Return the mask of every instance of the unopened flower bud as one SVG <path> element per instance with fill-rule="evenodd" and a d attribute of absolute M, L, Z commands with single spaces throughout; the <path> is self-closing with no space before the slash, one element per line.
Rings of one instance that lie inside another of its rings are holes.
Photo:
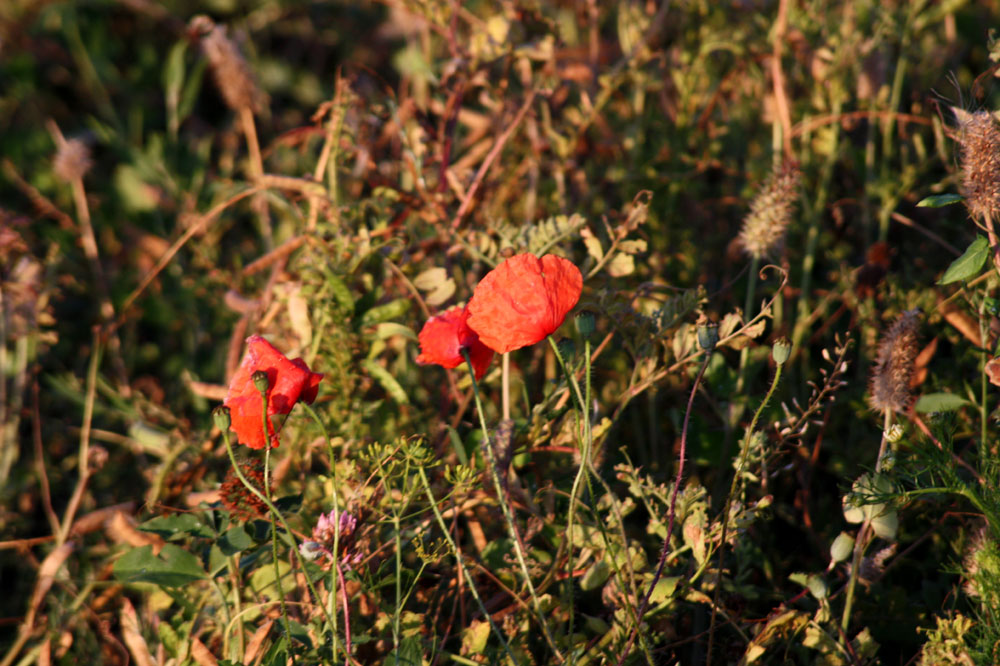
<path fill-rule="evenodd" d="M 214 421 L 217 427 L 224 432 L 228 431 L 231 425 L 231 417 L 230 408 L 224 405 L 221 405 L 213 410 L 213 415 Z"/>
<path fill-rule="evenodd" d="M 303 541 L 299 547 L 299 552 L 303 558 L 309 561 L 313 561 L 319 558 L 324 553 L 322 546 L 318 543 L 314 541 Z"/>
<path fill-rule="evenodd" d="M 841 532 L 831 545 L 830 550 L 831 563 L 834 564 L 845 560 L 852 555 L 855 542 L 854 538 L 849 534 L 845 532 Z"/>
<path fill-rule="evenodd" d="M 897 424 L 893 424 L 886 433 L 886 438 L 889 443 L 894 444 L 898 443 L 902 439 L 903 433 L 903 429 L 901 425 Z"/>
<path fill-rule="evenodd" d="M 707 320 L 699 321 L 697 328 L 697 335 L 700 348 L 704 351 L 709 352 L 713 350 L 719 340 L 718 327 L 716 323 Z"/>
<path fill-rule="evenodd" d="M 791 343 L 787 338 L 783 337 L 775 341 L 772 346 L 772 357 L 774 361 L 778 366 L 782 366 L 789 358 L 791 353 L 792 347 Z"/>
<path fill-rule="evenodd" d="M 585 340 L 589 339 L 593 334 L 595 330 L 595 318 L 592 312 L 584 311 L 577 313 L 575 320 L 576 328 L 581 337 Z"/>
<path fill-rule="evenodd" d="M 270 381 L 267 372 L 259 370 L 252 373 L 251 377 L 254 385 L 260 393 L 266 393 L 270 387 Z"/>

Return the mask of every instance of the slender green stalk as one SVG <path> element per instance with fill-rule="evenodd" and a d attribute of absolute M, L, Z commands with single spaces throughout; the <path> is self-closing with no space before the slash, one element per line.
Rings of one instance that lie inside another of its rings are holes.
<path fill-rule="evenodd" d="M 669 553 L 669 544 L 675 518 L 676 503 L 683 476 L 688 428 L 695 396 L 711 358 L 711 350 L 707 349 L 702 363 L 696 376 L 687 404 L 682 428 L 676 475 L 671 492 L 666 532 L 656 570 L 638 611 L 638 619 L 617 662 L 617 666 L 623 666 L 637 635 L 642 633 L 640 625 L 641 619 L 648 608 L 652 595 L 661 576 Z"/>
<path fill-rule="evenodd" d="M 750 446 L 756 426 L 763 411 L 770 401 L 779 382 L 782 372 L 783 364 L 779 363 L 776 368 L 775 374 L 770 387 L 764 399 L 757 409 L 745 434 L 739 461 L 725 502 L 722 518 L 722 530 L 718 553 L 718 568 L 720 579 L 717 583 L 714 591 L 706 657 L 706 666 L 710 666 L 711 662 L 715 626 L 718 612 L 719 596 L 721 588 L 721 578 L 723 567 L 723 558 L 727 536 L 731 506 L 748 457 Z"/>
<path fill-rule="evenodd" d="M 574 569 L 572 561 L 573 546 L 572 539 L 573 518 L 576 505 L 580 478 L 586 483 L 588 492 L 591 497 L 595 496 L 591 482 L 591 476 L 600 483 L 610 498 L 614 493 L 593 467 L 592 454 L 593 443 L 592 426 L 589 407 L 591 403 L 591 347 L 589 339 L 585 340 L 585 380 L 582 400 L 578 381 L 567 365 L 558 347 L 549 336 L 550 345 L 579 403 L 582 416 L 583 432 L 581 443 L 581 462 L 571 491 L 569 515 L 567 529 L 564 539 L 567 546 L 569 614 L 567 635 L 573 635 L 573 575 Z M 651 666 L 654 662 L 645 635 L 639 633 L 640 648 Z M 612 546 L 603 521 L 598 520 L 596 524 L 601 535 L 604 546 L 610 553 Z M 639 627 L 639 612 L 631 605 L 626 606 L 637 632 Z M 620 579 L 623 575 L 614 556 L 610 561 L 615 576 Z M 636 588 L 631 568 L 629 568 L 629 582 L 632 587 Z M 628 543 L 623 530 L 622 535 L 622 544 Z M 619 516 L 619 528 L 624 530 Z M 573 652 L 571 658 L 576 656 Z"/>
<path fill-rule="evenodd" d="M 574 619 L 573 582 L 574 563 L 573 558 L 573 531 L 576 507 L 581 483 L 588 473 L 588 463 L 591 458 L 591 444 L 589 411 L 587 408 L 589 397 L 585 399 L 581 394 L 579 386 L 566 364 L 554 340 L 549 335 L 548 340 L 558 361 L 567 377 L 567 381 L 573 389 L 578 403 L 584 430 L 580 454 L 581 460 L 571 488 L 566 529 L 568 581 L 568 635 L 572 635 Z M 589 341 L 587 341 L 586 355 L 588 359 L 588 369 L 587 384 L 589 388 Z"/>
<path fill-rule="evenodd" d="M 500 629 L 494 622 L 490 614 L 487 610 L 469 573 L 465 566 L 461 555 L 441 514 L 431 489 L 423 466 L 418 466 L 417 470 L 430 506 L 463 576 L 469 587 L 470 591 L 482 614 L 490 626 L 492 631 L 501 643 L 512 665 L 517 663 L 508 643 Z"/>
<path fill-rule="evenodd" d="M 296 559 L 305 575 L 306 571 L 304 564 L 299 556 L 298 545 L 293 532 L 282 515 L 270 499 L 248 481 L 240 468 L 233 452 L 228 430 L 222 429 L 223 439 L 234 472 L 244 486 L 250 492 L 267 506 L 272 516 L 280 522 L 292 542 L 291 552 Z M 304 576 L 310 591 L 317 601 L 321 599 L 308 575 Z M 320 603 L 320 607 L 324 614 L 327 622 L 333 627 L 333 623 L 325 606 Z"/>
<path fill-rule="evenodd" d="M 317 412 L 309 404 L 301 403 L 303 407 L 320 429 L 323 434 L 327 447 L 332 480 L 333 484 L 332 501 L 334 513 L 336 518 L 334 528 L 334 540 L 332 552 L 335 563 L 339 561 L 340 516 L 339 501 L 339 483 L 337 477 L 335 454 L 332 443 L 324 425 Z M 335 659 L 338 648 L 338 624 L 336 611 L 338 578 L 335 566 L 330 573 L 330 592 L 328 598 L 328 617 L 332 619 L 331 629 L 332 633 L 332 654 Z"/>
<path fill-rule="evenodd" d="M 871 518 L 867 517 L 864 521 L 858 535 L 855 545 L 852 558 L 852 565 L 846 593 L 844 609 L 841 620 L 841 631 L 846 641 L 855 594 L 857 582 L 859 575 L 861 559 L 871 540 Z M 889 408 L 884 411 L 883 429 L 878 456 L 875 468 L 876 474 L 881 471 L 882 460 L 888 445 L 888 434 L 892 424 L 892 412 Z"/>
<path fill-rule="evenodd" d="M 236 657 L 241 664 L 244 660 L 245 654 L 245 631 L 242 616 L 242 605 L 239 574 L 239 559 L 238 554 L 230 557 L 228 563 L 232 582 L 232 586 L 233 603 L 235 611 L 234 619 L 236 619 L 238 640 Z M 224 634 L 225 641 L 228 641 L 229 633 Z"/>
<path fill-rule="evenodd" d="M 547 642 L 560 663 L 564 661 L 564 657 L 556 645 L 543 615 L 538 597 L 530 576 L 521 544 L 521 540 L 509 507 L 505 499 L 502 484 L 500 479 L 492 443 L 486 423 L 480 394 L 475 376 L 475 370 L 467 350 L 463 348 L 462 353 L 465 358 L 472 380 L 473 393 L 485 442 L 484 448 L 487 456 L 487 462 L 497 497 L 498 503 L 503 513 L 521 571 L 532 602 L 537 620 Z"/>
<path fill-rule="evenodd" d="M 760 258 L 752 255 L 749 268 L 744 308 L 744 321 L 749 322 L 753 316 L 755 291 L 759 275 Z M 723 450 L 723 459 L 729 458 L 732 441 L 732 436 L 745 408 L 745 404 L 737 399 L 732 399 L 729 406 L 729 421 L 726 425 L 726 435 Z M 734 398 L 743 396 L 746 382 L 747 368 L 749 357 L 749 345 L 741 349 L 736 387 L 734 394 Z"/>
<path fill-rule="evenodd" d="M 829 197 L 830 185 L 839 153 L 841 133 L 839 124 L 833 124 L 832 129 L 832 144 L 822 168 L 815 200 L 809 210 L 805 253 L 802 265 L 802 279 L 799 296 L 797 317 L 792 336 L 792 344 L 793 354 L 797 354 L 809 323 L 809 307 L 812 273 L 815 266 L 820 232 L 821 217 Z M 838 86 L 834 88 L 831 112 L 834 116 L 839 116 L 843 108 L 843 90 Z M 804 354 L 803 359 L 808 357 Z"/>
<path fill-rule="evenodd" d="M 286 636 L 291 637 L 291 630 L 283 588 L 281 581 L 281 573 L 279 565 L 277 526 L 273 513 L 271 516 L 272 556 L 275 575 L 275 584 L 277 589 Z M 270 440 L 270 425 L 268 417 L 268 402 L 267 387 L 260 391 L 262 400 L 262 419 L 265 447 L 264 486 L 263 491 L 267 499 L 271 501 L 270 480 L 270 454 L 272 446 Z M 292 654 L 292 662 L 295 662 L 294 652 Z"/>
<path fill-rule="evenodd" d="M 990 356 L 988 348 L 988 329 L 985 314 L 986 293 L 983 293 L 981 303 L 978 312 L 980 335 L 981 354 L 983 367 L 981 373 L 980 438 L 978 450 L 978 460 L 983 461 L 988 459 L 987 444 L 987 431 L 989 410 L 988 405 L 988 385 L 986 371 L 986 364 L 989 360 Z"/>

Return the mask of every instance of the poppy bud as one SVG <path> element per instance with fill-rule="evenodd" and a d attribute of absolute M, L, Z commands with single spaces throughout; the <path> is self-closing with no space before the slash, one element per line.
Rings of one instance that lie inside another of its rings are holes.
<path fill-rule="evenodd" d="M 719 337 L 717 323 L 706 321 L 698 323 L 697 330 L 698 343 L 702 350 L 708 352 L 712 351 L 718 342 Z"/>
<path fill-rule="evenodd" d="M 221 405 L 213 410 L 213 416 L 215 424 L 218 428 L 224 432 L 229 430 L 231 423 L 231 417 L 230 408 L 224 405 Z"/>
<path fill-rule="evenodd" d="M 786 338 L 782 337 L 774 342 L 772 346 L 772 358 L 778 366 L 781 366 L 789 359 L 792 347 L 791 342 Z"/>
<path fill-rule="evenodd" d="M 563 339 L 556 344 L 560 355 L 565 362 L 571 359 L 575 356 L 575 345 L 573 339 Z"/>
<path fill-rule="evenodd" d="M 256 389 L 264 395 L 270 387 L 270 382 L 267 373 L 261 370 L 259 370 L 252 373 L 251 378 Z"/>
<path fill-rule="evenodd" d="M 576 329 L 580 335 L 584 340 L 588 340 L 593 334 L 595 330 L 595 318 L 592 312 L 582 311 L 576 315 L 575 320 Z"/>

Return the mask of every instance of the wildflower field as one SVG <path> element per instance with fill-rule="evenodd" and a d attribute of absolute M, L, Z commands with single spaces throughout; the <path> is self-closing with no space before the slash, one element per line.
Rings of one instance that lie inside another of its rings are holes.
<path fill-rule="evenodd" d="M 1000 97 L 1000 5 L 982 0 L 527 1 L 391 0 L 2 0 L 0 21 L 0 664 L 283 665 L 1000 664 Z"/>

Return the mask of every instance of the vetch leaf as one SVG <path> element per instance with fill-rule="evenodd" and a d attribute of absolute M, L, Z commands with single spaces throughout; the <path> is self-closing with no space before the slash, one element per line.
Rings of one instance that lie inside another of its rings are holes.
<path fill-rule="evenodd" d="M 976 239 L 969 245 L 964 254 L 953 262 L 942 277 L 938 280 L 937 284 L 942 285 L 968 279 L 980 272 L 986 262 L 989 252 L 989 241 L 984 237 L 978 234 Z"/>
<path fill-rule="evenodd" d="M 961 202 L 963 198 L 961 195 L 953 193 L 944 193 L 946 194 L 933 195 L 925 198 L 917 203 L 917 207 L 926 207 L 937 208 Z"/>

